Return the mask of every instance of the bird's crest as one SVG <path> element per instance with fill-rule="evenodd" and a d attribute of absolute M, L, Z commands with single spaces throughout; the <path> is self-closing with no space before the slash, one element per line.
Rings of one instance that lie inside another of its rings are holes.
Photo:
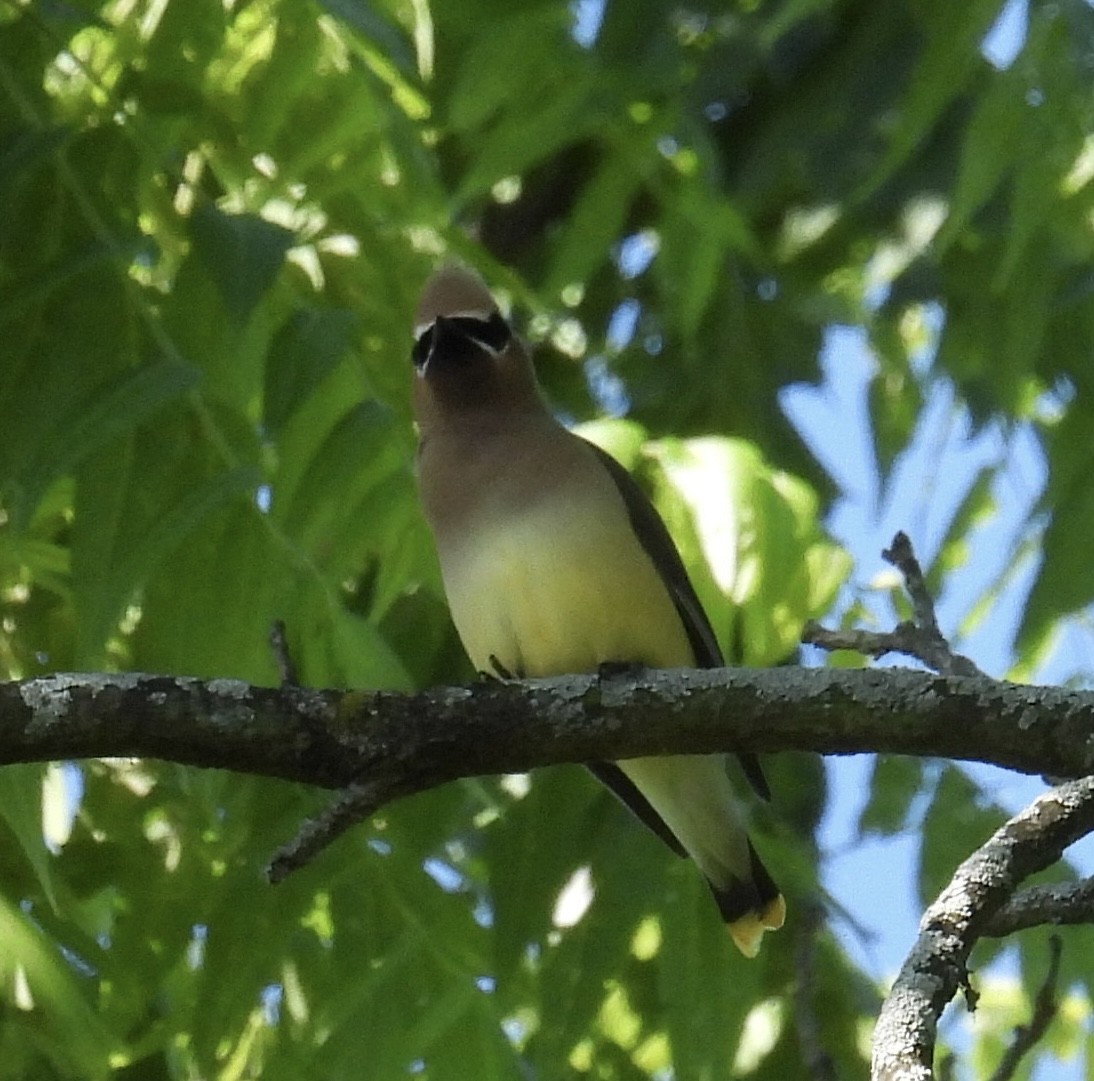
<path fill-rule="evenodd" d="M 462 267 L 449 265 L 437 270 L 428 280 L 423 289 L 415 317 L 414 336 L 416 340 L 435 323 L 439 316 L 450 318 L 463 317 L 489 321 L 499 311 L 485 283 L 475 272 Z"/>

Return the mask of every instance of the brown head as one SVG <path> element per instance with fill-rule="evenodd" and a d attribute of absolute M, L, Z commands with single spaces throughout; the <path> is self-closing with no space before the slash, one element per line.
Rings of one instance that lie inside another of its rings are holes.
<path fill-rule="evenodd" d="M 412 357 L 416 373 L 413 395 L 416 414 L 423 429 L 457 415 L 482 411 L 522 412 L 543 410 L 530 358 L 497 307 L 483 280 L 467 269 L 450 266 L 435 272 L 425 284 L 416 314 Z"/>

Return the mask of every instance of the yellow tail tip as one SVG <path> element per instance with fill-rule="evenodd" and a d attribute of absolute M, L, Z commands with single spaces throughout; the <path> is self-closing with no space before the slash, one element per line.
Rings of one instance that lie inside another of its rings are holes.
<path fill-rule="evenodd" d="M 728 925 L 727 929 L 735 944 L 744 956 L 752 958 L 758 954 L 764 933 L 769 930 L 777 930 L 783 926 L 786 914 L 785 899 L 778 895 L 761 909 L 750 913 Z"/>

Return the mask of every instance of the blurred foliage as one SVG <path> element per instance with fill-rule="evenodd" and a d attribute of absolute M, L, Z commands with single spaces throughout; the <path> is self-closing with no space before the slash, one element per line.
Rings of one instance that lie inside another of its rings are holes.
<path fill-rule="evenodd" d="M 0 671 L 13 678 L 66 669 L 139 669 L 274 682 L 266 628 L 280 616 L 306 683 L 401 688 L 468 678 L 415 497 L 407 363 L 410 316 L 420 282 L 441 257 L 479 266 L 524 322 L 552 402 L 639 473 L 672 526 L 729 655 L 754 665 L 791 661 L 803 622 L 830 609 L 849 564 L 819 524 L 836 487 L 779 409 L 779 388 L 819 379 L 818 354 L 833 323 L 864 327 L 877 363 L 869 390 L 875 468 L 887 479 L 936 380 L 951 380 L 978 425 L 1033 423 L 1051 478 L 1012 564 L 1045 548 L 1022 624 L 1020 661 L 1033 666 L 1063 617 L 1094 600 L 1085 553 L 1094 520 L 1094 367 L 1094 9 L 1082 0 L 1007 4 L 1027 22 L 1013 62 L 991 64 L 982 47 L 1001 2 L 814 0 L 668 5 L 652 0 L 510 3 L 491 0 L 0 0 Z M 778 808 L 754 810 L 754 835 L 790 897 L 790 922 L 753 964 L 733 955 L 703 886 L 576 769 L 448 786 L 394 806 L 275 890 L 263 884 L 260 866 L 320 797 L 273 781 L 123 761 L 4 770 L 0 785 L 0 1078 L 504 1078 L 691 1079 L 803 1076 L 793 994 L 821 857 L 813 836 L 828 799 L 819 763 L 789 754 L 769 765 Z M 863 837 L 919 830 L 924 901 L 1002 815 L 959 770 L 878 761 L 860 826 Z M 814 942 L 816 1024 L 842 1079 L 866 1076 L 865 1034 L 879 994 L 828 931 Z M 931 572 L 936 585 L 966 562 L 968 533 L 991 508 L 991 470 L 984 471 L 957 510 Z M 999 992 L 973 1057 L 984 1075 L 1036 985 Z M 1053 1030 L 1056 1050 L 1080 1053 L 1090 964 L 1068 952 L 1067 981 L 1080 989 Z M 1035 935 L 1021 961 L 1032 974 L 1045 955 Z"/>

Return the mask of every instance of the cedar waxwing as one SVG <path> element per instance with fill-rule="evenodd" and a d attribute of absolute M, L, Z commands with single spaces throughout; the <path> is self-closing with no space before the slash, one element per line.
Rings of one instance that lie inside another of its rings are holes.
<path fill-rule="evenodd" d="M 473 664 L 482 672 L 537 677 L 597 671 L 607 662 L 637 663 L 648 667 L 714 667 L 724 663 L 716 639 L 664 523 L 627 471 L 605 452 L 560 425 L 542 400 L 528 353 L 504 320 L 482 280 L 468 270 L 450 267 L 436 272 L 423 289 L 415 326 L 413 402 L 419 427 L 419 484 L 425 513 L 435 538 L 447 597 L 457 631 Z M 589 769 L 676 853 L 691 857 L 707 880 L 735 943 L 746 956 L 755 956 L 764 931 L 781 927 L 786 903 L 748 840 L 727 776 L 725 755 L 686 755 L 594 763 Z M 742 759 L 751 783 L 766 797 L 766 784 L 754 755 Z"/>

